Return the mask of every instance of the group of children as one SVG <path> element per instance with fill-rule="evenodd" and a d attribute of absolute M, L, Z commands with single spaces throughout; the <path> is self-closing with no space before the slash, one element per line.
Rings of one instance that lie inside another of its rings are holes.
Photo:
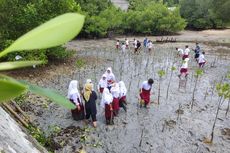
<path fill-rule="evenodd" d="M 176 49 L 178 52 L 178 56 L 182 57 L 182 65 L 180 70 L 180 74 L 178 76 L 180 79 L 182 75 L 184 75 L 186 79 L 187 78 L 188 72 L 188 65 L 190 50 L 188 45 L 186 45 L 184 50 L 180 48 L 176 48 Z M 195 53 L 194 57 L 199 66 L 199 68 L 203 68 L 206 62 L 205 55 L 204 57 L 205 53 L 204 50 L 202 53 L 200 47 L 198 43 L 196 43 L 196 46 L 194 50 L 193 48 L 194 53 Z"/>
<path fill-rule="evenodd" d="M 117 82 L 110 66 L 102 76 L 97 86 L 98 92 L 101 96 L 101 100 L 100 105 L 104 110 L 104 114 L 107 126 L 114 124 L 114 117 L 118 116 L 120 108 L 121 106 L 126 113 L 127 109 L 127 104 L 126 99 L 127 89 L 124 82 L 122 81 Z M 71 110 L 72 116 L 74 120 L 85 120 L 86 123 L 88 123 L 90 118 L 91 117 L 94 128 L 98 125 L 96 123 L 97 119 L 96 117 L 97 113 L 96 100 L 98 99 L 97 94 L 94 90 L 92 81 L 89 79 L 87 79 L 83 89 L 79 93 L 78 86 L 78 80 L 72 80 L 69 85 L 68 92 L 68 98 L 76 107 L 75 109 Z M 140 90 L 140 104 L 148 107 L 150 103 L 150 92 L 154 81 L 150 78 L 142 83 Z M 83 103 L 82 98 L 84 101 Z"/>
<path fill-rule="evenodd" d="M 102 94 L 100 106 L 104 108 L 105 112 L 106 125 L 107 124 L 114 124 L 113 120 L 114 116 L 118 116 L 119 110 L 122 106 L 125 111 L 127 110 L 126 105 L 127 105 L 126 98 L 127 89 L 123 81 L 116 82 L 115 77 L 111 69 L 110 66 L 102 76 L 100 80 L 97 88 L 99 93 Z M 85 119 L 86 123 L 91 116 L 93 122 L 93 126 L 96 127 L 96 123 L 97 119 L 96 120 L 97 110 L 96 105 L 97 95 L 93 88 L 93 84 L 91 80 L 87 79 L 83 89 L 80 93 L 78 87 L 78 81 L 76 80 L 72 80 L 69 85 L 68 92 L 68 99 L 77 107 L 71 111 L 73 119 L 77 120 L 81 120 Z M 81 99 L 84 99 L 84 104 L 83 102 Z"/>
<path fill-rule="evenodd" d="M 128 43 L 130 43 L 128 39 L 126 38 L 124 39 L 126 40 L 120 43 L 120 40 L 117 40 L 116 45 L 116 49 L 118 49 L 116 50 L 121 49 L 122 53 L 123 53 L 127 50 L 125 49 L 130 49 L 130 44 Z M 153 42 L 147 38 L 145 38 L 143 42 L 143 46 L 147 49 L 148 49 L 149 53 L 152 50 L 153 46 Z M 134 38 L 133 41 L 134 54 L 135 53 L 139 53 L 141 48 L 141 42 L 138 40 Z"/>

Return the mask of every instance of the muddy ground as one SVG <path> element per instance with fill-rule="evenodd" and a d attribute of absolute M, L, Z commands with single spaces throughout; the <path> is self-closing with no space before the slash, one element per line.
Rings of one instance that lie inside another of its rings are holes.
<path fill-rule="evenodd" d="M 67 48 L 74 50 L 77 54 L 70 60 L 64 61 L 64 63 L 56 63 L 45 67 L 12 72 L 7 73 L 20 79 L 24 79 L 44 87 L 54 88 L 64 95 L 66 95 L 69 82 L 73 79 L 79 80 L 83 84 L 87 78 L 91 78 L 95 84 L 95 88 L 101 76 L 105 71 L 107 67 L 111 66 L 115 75 L 117 80 L 123 80 L 128 90 L 127 98 L 128 104 L 127 114 L 121 109 L 119 116 L 115 118 L 115 126 L 105 126 L 103 109 L 98 106 L 98 127 L 94 130 L 91 125 L 86 126 L 81 122 L 72 120 L 70 111 L 58 106 L 52 102 L 35 95 L 29 94 L 25 101 L 28 101 L 21 106 L 30 116 L 32 121 L 38 125 L 48 135 L 52 134 L 53 149 L 56 152 L 77 152 L 82 146 L 87 152 L 94 153 L 155 153 L 207 153 L 205 152 L 226 153 L 230 151 L 230 136 L 220 130 L 226 128 L 230 128 L 230 116 L 225 117 L 225 111 L 227 107 L 227 102 L 223 102 L 215 130 L 214 142 L 212 145 L 203 143 L 204 137 L 209 137 L 210 135 L 218 103 L 218 97 L 215 91 L 213 93 L 213 86 L 216 82 L 220 82 L 229 70 L 230 58 L 230 48 L 216 44 L 210 44 L 207 42 L 216 42 L 220 40 L 229 41 L 229 35 L 217 35 L 213 34 L 210 39 L 205 39 L 206 35 L 197 36 L 195 32 L 191 37 L 188 32 L 176 37 L 186 41 L 202 41 L 201 48 L 207 53 L 206 57 L 208 61 L 204 68 L 205 73 L 201 77 L 195 95 L 195 104 L 192 111 L 190 105 L 195 80 L 194 75 L 194 70 L 198 67 L 191 54 L 189 65 L 189 76 L 187 82 L 186 88 L 178 89 L 179 79 L 177 76 L 181 62 L 176 54 L 175 47 L 183 47 L 188 44 L 193 49 L 196 44 L 187 42 L 173 43 L 154 44 L 154 50 L 150 53 L 146 52 L 142 49 L 140 55 L 135 55 L 132 48 L 123 53 L 119 50 L 115 50 L 115 41 L 106 39 L 73 41 L 66 44 Z M 153 86 L 151 98 L 151 109 L 139 108 L 138 103 L 138 89 L 141 83 L 151 76 L 155 81 Z M 159 78 L 156 71 L 164 69 L 166 73 L 161 82 L 161 90 L 160 105 L 157 104 Z M 173 74 L 169 92 L 169 96 L 166 100 L 166 93 L 171 71 L 172 64 L 178 69 Z M 76 60 L 80 60 L 84 63 L 84 67 L 80 68 L 76 66 Z M 179 117 L 176 112 L 181 104 L 181 109 Z M 143 36 L 137 39 L 143 40 Z M 117 39 L 125 39 L 121 37 Z"/>

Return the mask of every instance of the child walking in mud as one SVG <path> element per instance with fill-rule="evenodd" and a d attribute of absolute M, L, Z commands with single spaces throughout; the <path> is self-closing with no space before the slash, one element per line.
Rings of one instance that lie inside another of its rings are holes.
<path fill-rule="evenodd" d="M 188 64 L 189 58 L 185 58 L 183 61 L 180 71 L 180 74 L 178 76 L 181 80 L 181 76 L 184 75 L 187 80 L 188 72 Z"/>
<path fill-rule="evenodd" d="M 119 84 L 119 90 L 120 88 L 119 97 L 119 106 L 123 108 L 125 111 L 126 112 L 127 111 L 126 104 L 127 106 L 126 97 L 127 89 L 123 81 L 121 81 L 117 84 Z"/>
<path fill-rule="evenodd" d="M 114 81 L 113 83 L 110 91 L 113 97 L 113 102 L 112 103 L 114 114 L 114 116 L 118 116 L 119 110 L 119 95 L 120 93 L 119 84 Z"/>
<path fill-rule="evenodd" d="M 182 58 L 183 60 L 189 57 L 190 50 L 187 44 L 185 47 L 184 53 Z"/>
<path fill-rule="evenodd" d="M 120 45 L 120 41 L 118 40 L 117 39 L 116 46 L 117 51 L 118 50 Z"/>
<path fill-rule="evenodd" d="M 83 94 L 83 98 L 85 102 L 85 108 L 86 114 L 85 119 L 88 120 L 89 120 L 90 116 L 92 118 L 93 126 L 94 127 L 96 128 L 97 124 L 96 123 L 97 119 L 96 118 L 97 111 L 96 106 L 97 95 L 95 91 L 93 91 L 93 87 L 92 83 L 86 83 L 84 89 L 85 87 L 85 90 Z"/>
<path fill-rule="evenodd" d="M 109 125 L 114 124 L 113 118 L 114 120 L 113 109 L 112 104 L 113 98 L 112 94 L 109 92 L 108 88 L 104 88 L 104 90 L 102 96 L 101 103 L 101 107 L 103 107 L 105 112 L 105 114 L 106 124 Z"/>
<path fill-rule="evenodd" d="M 72 80 L 69 85 L 67 98 L 76 106 L 76 108 L 72 110 L 71 111 L 73 119 L 78 121 L 79 120 L 83 120 L 85 117 L 84 106 L 81 100 L 80 94 L 78 90 L 78 81 L 76 80 Z"/>
<path fill-rule="evenodd" d="M 148 108 L 150 103 L 150 94 L 152 87 L 152 86 L 154 82 L 152 78 L 149 78 L 148 81 L 144 81 L 141 86 L 140 91 L 140 107 L 142 107 L 143 103 L 145 107 Z"/>
<path fill-rule="evenodd" d="M 202 52 L 199 56 L 198 60 L 199 68 L 203 68 L 206 62 L 206 60 L 204 56 L 205 54 L 205 52 Z"/>

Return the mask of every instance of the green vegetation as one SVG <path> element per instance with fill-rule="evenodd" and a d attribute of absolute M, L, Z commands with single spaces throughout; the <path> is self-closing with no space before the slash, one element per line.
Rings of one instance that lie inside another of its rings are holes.
<path fill-rule="evenodd" d="M 82 28 L 84 22 L 85 16 L 75 13 L 67 13 L 54 18 L 32 30 L 22 36 L 15 41 L 7 48 L 0 52 L 0 58 L 10 53 L 14 53 L 16 50 L 21 52 L 25 50 L 29 51 L 32 50 L 36 50 L 48 48 L 58 46 L 63 44 L 74 38 L 78 34 Z M 75 106 L 71 103 L 67 99 L 56 92 L 47 88 L 42 88 L 35 85 L 32 85 L 24 81 L 18 81 L 12 78 L 5 75 L 0 74 L 0 102 L 6 102 L 28 91 L 46 97 L 63 106 L 69 109 L 75 108 Z M 0 62 L 0 71 L 15 69 L 35 65 L 41 64 L 45 61 L 18 61 Z"/>
<path fill-rule="evenodd" d="M 181 6 L 180 10 L 181 12 L 182 17 L 185 18 L 188 23 L 187 27 L 191 29 L 196 29 L 200 30 L 202 29 L 219 28 L 223 28 L 229 24 L 230 20 L 229 13 L 230 15 L 230 1 L 228 0 L 217 0 L 219 1 L 213 0 L 204 0 L 200 1 L 196 0 L 181 0 L 180 4 Z"/>

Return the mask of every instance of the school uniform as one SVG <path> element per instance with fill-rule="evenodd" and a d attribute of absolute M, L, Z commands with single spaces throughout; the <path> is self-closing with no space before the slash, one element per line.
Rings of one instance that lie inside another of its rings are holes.
<path fill-rule="evenodd" d="M 126 106 L 127 104 L 126 99 L 127 89 L 123 81 L 121 81 L 117 84 L 119 84 L 119 106 L 122 107 L 126 112 Z"/>
<path fill-rule="evenodd" d="M 148 81 L 144 81 L 141 86 L 141 90 L 140 97 L 143 101 L 144 99 L 145 106 L 147 106 L 150 102 L 150 90 L 151 92 L 152 85 L 150 85 L 149 86 Z"/>
<path fill-rule="evenodd" d="M 113 96 L 113 100 L 112 104 L 114 113 L 114 116 L 117 116 L 119 112 L 119 107 L 120 109 L 119 104 L 119 93 L 120 95 L 119 84 L 118 83 L 114 83 L 113 85 L 112 83 L 112 86 L 110 90 L 110 91 Z"/>
<path fill-rule="evenodd" d="M 184 50 L 184 54 L 182 58 L 183 60 L 189 57 L 190 50 L 191 49 L 187 48 Z"/>
<path fill-rule="evenodd" d="M 203 67 L 205 65 L 206 61 L 204 55 L 205 54 L 201 54 L 198 59 L 199 67 Z"/>
<path fill-rule="evenodd" d="M 104 73 L 100 80 L 98 85 L 98 89 L 101 94 L 103 93 L 104 88 L 107 88 L 107 79 L 104 80 L 103 77 L 107 78 L 106 77 L 106 76 Z"/>
<path fill-rule="evenodd" d="M 75 105 L 76 105 L 76 108 L 71 110 L 72 116 L 74 120 L 81 120 L 85 118 L 85 115 L 84 106 L 81 100 L 81 98 L 79 92 L 77 88 L 78 84 L 78 81 L 74 80 L 72 80 L 69 85 L 68 94 L 68 96 L 67 96 L 70 101 Z M 78 110 L 77 106 L 81 107 L 80 108 L 80 110 Z"/>

